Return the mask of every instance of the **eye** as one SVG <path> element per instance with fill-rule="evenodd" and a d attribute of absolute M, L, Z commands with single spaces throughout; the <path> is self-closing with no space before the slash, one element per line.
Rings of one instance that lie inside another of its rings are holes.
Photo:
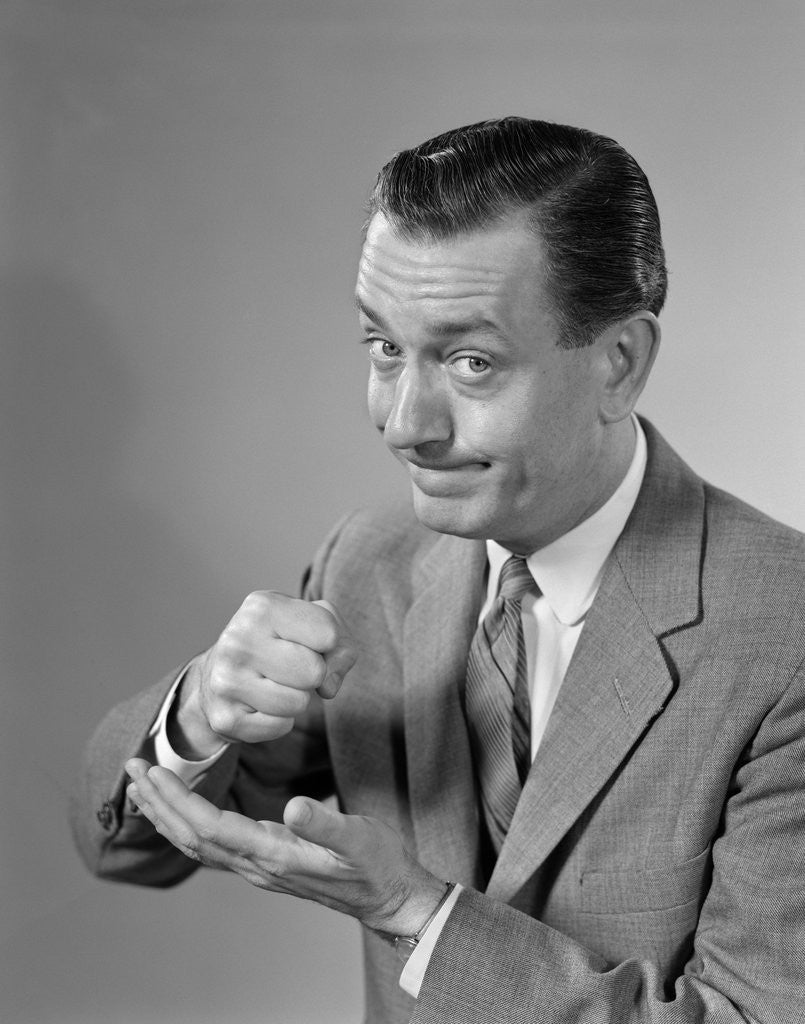
<path fill-rule="evenodd" d="M 367 342 L 370 357 L 375 361 L 380 362 L 399 358 L 402 353 L 400 348 L 395 344 L 387 340 L 379 339 L 368 339 Z"/>
<path fill-rule="evenodd" d="M 491 369 L 491 365 L 487 359 L 477 355 L 463 355 L 456 358 L 452 361 L 451 366 L 458 375 L 464 378 L 468 378 L 477 377 L 483 375 Z"/>

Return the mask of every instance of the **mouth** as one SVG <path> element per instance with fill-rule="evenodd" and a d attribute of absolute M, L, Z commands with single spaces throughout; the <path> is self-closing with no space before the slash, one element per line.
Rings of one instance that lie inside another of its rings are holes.
<path fill-rule="evenodd" d="M 473 461 L 450 463 L 427 462 L 406 457 L 405 461 L 411 466 L 421 471 L 430 472 L 450 472 L 482 467 L 488 465 L 488 463 Z"/>
<path fill-rule="evenodd" d="M 415 486 L 426 495 L 435 497 L 464 492 L 472 486 L 478 474 L 489 468 L 489 463 L 477 461 L 470 461 L 451 463 L 427 462 L 406 458 L 411 479 Z"/>

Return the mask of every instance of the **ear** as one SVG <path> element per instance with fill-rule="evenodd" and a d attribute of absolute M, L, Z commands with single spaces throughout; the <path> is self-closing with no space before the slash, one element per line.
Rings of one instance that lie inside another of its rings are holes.
<path fill-rule="evenodd" d="M 648 311 L 641 311 L 607 330 L 601 339 L 605 361 L 606 380 L 601 400 L 600 413 L 603 422 L 617 423 L 630 415 L 645 385 L 657 354 L 661 337 L 660 325 L 655 315 Z"/>

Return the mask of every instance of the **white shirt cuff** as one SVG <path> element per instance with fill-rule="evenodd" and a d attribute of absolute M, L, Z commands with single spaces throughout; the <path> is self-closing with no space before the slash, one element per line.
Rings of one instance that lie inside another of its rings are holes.
<path fill-rule="evenodd" d="M 430 958 L 444 926 L 463 887 L 458 882 L 434 919 L 428 927 L 405 965 L 399 980 L 400 986 L 410 995 L 417 999 L 422 983 Z"/>
<path fill-rule="evenodd" d="M 208 769 L 219 760 L 229 745 L 224 743 L 221 748 L 212 755 L 202 760 L 192 761 L 184 759 L 173 750 L 167 735 L 167 718 L 178 689 L 184 679 L 187 669 L 187 665 L 180 674 L 170 690 L 149 732 L 149 739 L 153 741 L 154 757 L 157 764 L 171 770 L 189 787 L 199 782 Z"/>

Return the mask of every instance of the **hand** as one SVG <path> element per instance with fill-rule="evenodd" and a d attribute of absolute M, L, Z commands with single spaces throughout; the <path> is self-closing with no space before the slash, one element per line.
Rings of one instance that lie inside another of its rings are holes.
<path fill-rule="evenodd" d="M 260 591 L 249 595 L 212 648 L 192 665 L 180 689 L 177 707 L 168 720 L 168 736 L 176 752 L 191 759 L 201 759 L 217 751 L 224 742 L 259 742 L 280 737 L 292 730 L 295 717 L 305 711 L 315 690 L 324 698 L 333 698 L 356 658 L 355 645 L 334 608 L 327 601 L 307 602 L 273 592 Z"/>
<path fill-rule="evenodd" d="M 133 781 L 126 794 L 152 822 L 158 832 L 189 857 L 208 866 L 234 871 L 259 888 L 309 899 L 358 919 L 369 927 L 394 934 L 413 935 L 419 930 L 444 894 L 445 884 L 410 857 L 394 830 L 377 819 L 342 814 L 306 797 L 293 797 L 284 810 L 284 824 L 253 820 L 233 812 L 220 810 L 198 794 L 191 792 L 175 774 L 163 767 L 152 767 L 143 759 L 131 759 L 125 767 Z"/>

